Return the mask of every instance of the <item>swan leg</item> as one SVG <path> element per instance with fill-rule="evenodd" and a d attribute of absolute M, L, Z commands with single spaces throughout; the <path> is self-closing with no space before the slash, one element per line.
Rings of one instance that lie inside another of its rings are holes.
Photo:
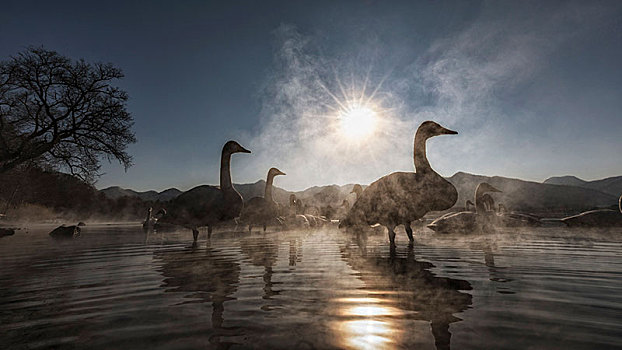
<path fill-rule="evenodd" d="M 414 241 L 413 232 L 412 227 L 411 229 L 410 223 L 405 223 L 404 226 L 410 242 L 412 242 Z"/>
<path fill-rule="evenodd" d="M 212 234 L 212 226 L 208 226 L 208 239 L 210 239 Z"/>
<path fill-rule="evenodd" d="M 396 234 L 394 230 L 395 228 L 395 226 L 387 226 L 390 243 L 390 244 L 394 246 L 395 244 L 395 238 Z"/>
<path fill-rule="evenodd" d="M 198 238 L 199 232 L 200 231 L 196 228 L 193 228 L 192 230 L 194 242 L 196 242 Z"/>
<path fill-rule="evenodd" d="M 249 224 L 248 229 L 249 233 L 251 233 L 252 227 L 253 226 Z"/>
<path fill-rule="evenodd" d="M 267 226 L 265 223 L 263 226 L 263 232 L 265 232 L 267 228 Z"/>

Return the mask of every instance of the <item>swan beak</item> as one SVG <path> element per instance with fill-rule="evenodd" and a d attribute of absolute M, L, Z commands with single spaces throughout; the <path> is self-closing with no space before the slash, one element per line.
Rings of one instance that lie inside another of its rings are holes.
<path fill-rule="evenodd" d="M 491 190 L 489 191 L 494 192 L 498 192 L 500 193 L 504 191 L 502 191 L 497 189 L 491 186 Z"/>
<path fill-rule="evenodd" d="M 441 133 L 442 134 L 450 134 L 448 135 L 458 134 L 458 132 L 456 131 L 451 130 L 446 128 L 442 128 Z"/>
<path fill-rule="evenodd" d="M 240 145 L 240 150 L 239 148 L 238 152 L 245 153 L 251 153 L 251 151 L 241 146 Z"/>
<path fill-rule="evenodd" d="M 286 175 L 286 173 L 279 171 L 277 175 Z"/>

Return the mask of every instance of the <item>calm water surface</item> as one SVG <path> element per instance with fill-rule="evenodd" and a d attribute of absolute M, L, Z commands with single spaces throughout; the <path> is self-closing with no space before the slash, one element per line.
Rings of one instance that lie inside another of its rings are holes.
<path fill-rule="evenodd" d="M 217 348 L 346 349 L 485 349 L 595 349 L 622 348 L 622 230 L 606 232 L 549 228 L 501 232 L 491 236 L 441 236 L 422 230 L 414 245 L 409 245 L 405 233 L 399 233 L 396 250 L 389 249 L 386 235 L 350 235 L 331 227 L 323 230 L 243 234 L 231 232 L 218 232 L 207 242 L 203 232 L 197 245 L 193 245 L 190 231 L 144 233 L 139 226 L 87 225 L 80 239 L 56 242 L 47 235 L 52 227 L 37 227 L 0 239 L 0 349 L 75 348 L 102 349 L 142 348 L 157 349 Z"/>

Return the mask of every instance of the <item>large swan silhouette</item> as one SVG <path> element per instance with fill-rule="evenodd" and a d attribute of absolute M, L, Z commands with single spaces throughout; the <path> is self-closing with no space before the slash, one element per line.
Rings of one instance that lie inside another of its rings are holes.
<path fill-rule="evenodd" d="M 241 213 L 240 218 L 243 222 L 248 223 L 249 233 L 251 230 L 253 224 L 262 225 L 263 227 L 263 231 L 266 231 L 266 226 L 273 221 L 277 220 L 279 208 L 277 203 L 273 198 L 272 194 L 274 177 L 280 175 L 287 175 L 276 168 L 271 168 L 268 172 L 265 186 L 264 197 L 254 197 L 249 199 Z"/>
<path fill-rule="evenodd" d="M 222 222 L 234 219 L 239 216 L 244 204 L 241 196 L 234 188 L 231 180 L 230 167 L 231 155 L 235 153 L 251 153 L 251 151 L 244 148 L 237 141 L 228 141 L 223 147 L 221 156 L 220 179 L 220 187 L 205 185 L 195 187 L 185 192 L 169 202 L 166 215 L 159 221 L 175 224 L 192 229 L 194 241 L 196 241 L 199 233 L 198 228 L 202 226 L 208 226 L 208 238 L 210 237 L 214 226 Z"/>
<path fill-rule="evenodd" d="M 396 172 L 385 176 L 370 184 L 361 194 L 349 212 L 346 218 L 340 223 L 340 227 L 349 227 L 364 224 L 372 225 L 377 223 L 387 228 L 391 244 L 395 245 L 395 227 L 403 223 L 410 241 L 414 240 L 410 223 L 421 218 L 429 211 L 439 211 L 449 209 L 456 203 L 458 195 L 456 188 L 449 182 L 433 170 L 427 159 L 426 152 L 426 141 L 431 137 L 448 134 L 457 134 L 457 132 L 447 129 L 432 121 L 425 121 L 418 127 L 414 139 L 414 164 L 416 172 Z"/>

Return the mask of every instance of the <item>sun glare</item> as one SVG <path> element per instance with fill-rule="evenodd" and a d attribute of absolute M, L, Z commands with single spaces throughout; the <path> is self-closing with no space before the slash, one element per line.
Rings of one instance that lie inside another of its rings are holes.
<path fill-rule="evenodd" d="M 344 109 L 340 113 L 339 118 L 341 125 L 342 133 L 350 139 L 358 139 L 362 137 L 370 135 L 375 130 L 376 124 L 377 114 L 373 109 L 359 104 L 353 104 Z"/>

